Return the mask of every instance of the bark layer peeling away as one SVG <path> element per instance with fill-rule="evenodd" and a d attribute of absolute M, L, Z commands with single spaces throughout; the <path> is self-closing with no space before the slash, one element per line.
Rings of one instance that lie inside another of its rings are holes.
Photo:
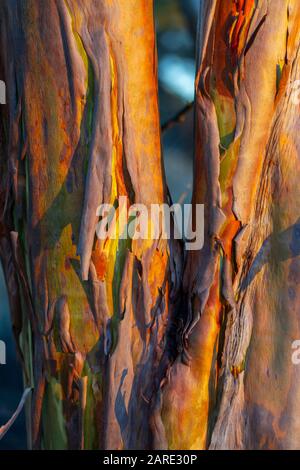
<path fill-rule="evenodd" d="M 170 448 L 209 449 L 300 448 L 300 429 L 295 416 L 299 410 L 300 376 L 291 360 L 291 344 L 299 335 L 299 324 L 296 313 L 299 300 L 298 206 L 299 150 L 298 119 L 299 107 L 293 104 L 291 85 L 299 78 L 299 34 L 300 4 L 295 1 L 216 0 L 200 2 L 200 16 L 198 32 L 198 59 L 196 83 L 196 147 L 193 203 L 204 203 L 206 208 L 205 247 L 200 253 L 188 253 L 184 275 L 184 290 L 189 302 L 185 334 L 189 368 L 184 367 L 180 357 L 172 368 L 169 382 L 163 392 L 163 420 Z"/>
<path fill-rule="evenodd" d="M 121 239 L 122 226 L 116 240 L 99 241 L 95 236 L 98 206 L 103 203 L 117 204 L 118 196 L 127 196 L 129 202 L 146 204 L 170 202 L 165 182 L 161 151 L 153 4 L 152 0 L 126 0 L 126 9 L 123 0 L 13 0 L 0 3 L 0 73 L 7 85 L 7 106 L 0 106 L 0 253 L 9 293 L 13 328 L 24 373 L 25 386 L 32 389 L 28 428 L 32 448 L 67 449 L 292 449 L 300 447 L 300 373 L 291 360 L 291 344 L 300 334 L 297 310 L 300 301 L 299 142 L 299 106 L 295 105 L 293 82 L 300 80 L 300 4 L 298 0 L 200 0 L 197 45 L 197 70 L 195 86 L 195 155 L 193 204 L 205 204 L 205 242 L 202 251 L 183 253 L 181 245 L 173 240 L 138 241 Z"/>
<path fill-rule="evenodd" d="M 150 204 L 168 202 L 162 162 L 157 92 L 157 70 L 152 0 L 126 0 L 126 9 L 122 0 L 59 0 L 48 2 L 40 0 L 1 2 L 1 68 L 8 86 L 8 108 L 1 108 L 1 212 L 0 235 L 1 254 L 10 297 L 13 325 L 20 354 L 23 359 L 26 385 L 33 388 L 31 404 L 30 440 L 33 448 L 150 448 L 162 441 L 158 395 L 176 351 L 176 345 L 171 340 L 180 285 L 182 256 L 179 243 L 160 239 L 149 242 L 119 239 L 100 241 L 95 237 L 98 206 L 102 203 L 115 203 L 119 196 L 127 196 L 130 203 Z"/>

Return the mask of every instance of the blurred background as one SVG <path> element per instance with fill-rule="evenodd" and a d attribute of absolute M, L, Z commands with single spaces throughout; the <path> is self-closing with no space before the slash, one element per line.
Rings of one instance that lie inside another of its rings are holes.
<path fill-rule="evenodd" d="M 197 11 L 200 0 L 155 0 L 155 9 L 159 66 L 159 91 L 161 122 L 167 128 L 163 133 L 163 149 L 167 182 L 169 187 L 173 202 L 189 203 L 191 198 L 192 184 L 193 129 L 193 112 L 191 108 L 184 116 L 184 120 L 171 126 L 167 124 L 194 99 L 195 51 L 195 42 L 197 18 Z M 22 373 L 16 358 L 14 342 L 10 326 L 9 309 L 2 269 L 0 263 L 0 339 L 6 343 L 6 365 L 0 365 L 0 426 L 7 422 L 16 408 L 23 392 Z M 23 411 L 9 432 L 0 442 L 0 449 L 26 449 L 25 417 Z"/>
<path fill-rule="evenodd" d="M 195 42 L 197 22 L 197 13 L 199 0 L 155 0 L 155 6 L 159 72 L 159 95 L 161 122 L 163 126 L 194 100 L 195 56 Z M 174 203 L 181 202 L 189 203 L 191 198 L 192 182 L 193 132 L 193 113 L 192 108 L 185 116 L 185 120 L 174 125 L 163 133 L 163 149 L 167 182 Z"/>

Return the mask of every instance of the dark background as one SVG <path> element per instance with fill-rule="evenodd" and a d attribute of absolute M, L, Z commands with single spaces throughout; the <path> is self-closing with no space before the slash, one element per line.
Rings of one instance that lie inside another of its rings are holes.
<path fill-rule="evenodd" d="M 155 7 L 159 64 L 159 88 L 161 123 L 164 124 L 180 111 L 185 105 L 193 100 L 194 94 L 194 77 L 195 71 L 194 50 L 197 15 L 197 5 L 200 0 L 156 0 Z M 192 110 L 187 115 L 185 121 L 172 127 L 163 134 L 163 148 L 167 181 L 174 202 L 190 203 L 192 183 L 193 127 Z M 0 339 L 6 342 L 6 365 L 0 365 L 0 426 L 7 422 L 17 406 L 23 391 L 22 373 L 16 358 L 14 341 L 11 333 L 8 301 L 2 271 L 0 263 Z M 0 449 L 26 449 L 26 437 L 24 412 L 23 412 L 0 443 Z"/>

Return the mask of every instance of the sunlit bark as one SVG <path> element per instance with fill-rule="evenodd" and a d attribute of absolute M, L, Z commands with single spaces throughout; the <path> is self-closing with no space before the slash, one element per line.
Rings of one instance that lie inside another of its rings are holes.
<path fill-rule="evenodd" d="M 0 107 L 0 251 L 9 292 L 13 326 L 24 368 L 25 385 L 33 388 L 28 425 L 30 445 L 35 448 L 133 448 L 208 449 L 300 448 L 300 369 L 292 361 L 292 342 L 300 337 L 300 325 L 298 319 L 300 266 L 299 183 L 299 95 L 294 85 L 300 78 L 300 7 L 299 0 L 200 0 L 195 109 L 195 155 L 193 203 L 205 203 L 205 244 L 203 250 L 186 253 L 182 295 L 180 291 L 181 259 L 179 246 L 162 240 L 138 242 L 119 238 L 101 243 L 95 239 L 96 210 L 101 202 L 115 203 L 119 195 L 146 205 L 168 201 L 161 158 L 152 0 L 121 0 L 14 0 L 0 3 L 1 39 L 0 79 L 6 78 L 8 106 Z M 182 302 L 176 311 L 178 294 Z"/>
<path fill-rule="evenodd" d="M 174 308 L 180 277 L 181 260 L 179 248 L 163 239 L 143 241 L 120 239 L 96 240 L 97 208 L 102 202 L 115 204 L 119 196 L 127 196 L 128 204 L 141 203 L 147 205 L 168 201 L 161 156 L 160 129 L 157 95 L 157 72 L 152 0 L 17 0 L 1 2 L 1 71 L 7 85 L 7 107 L 1 107 L 1 195 L 0 251 L 8 287 L 14 329 L 24 368 L 25 385 L 33 388 L 28 414 L 29 445 L 34 448 L 107 448 L 112 449 L 166 446 L 160 418 L 160 387 L 174 354 L 173 342 L 166 339 L 173 329 Z"/>
<path fill-rule="evenodd" d="M 193 202 L 206 204 L 206 245 L 201 252 L 189 253 L 184 276 L 184 286 L 189 302 L 188 318 L 185 330 L 187 368 L 180 357 L 172 369 L 169 383 L 164 391 L 163 410 L 164 422 L 170 447 L 187 449 L 214 448 L 300 448 L 300 425 L 297 417 L 300 411 L 300 369 L 292 363 L 292 341 L 300 337 L 299 314 L 299 195 L 299 109 L 292 84 L 300 78 L 299 45 L 300 3 L 296 0 L 237 0 L 202 0 L 200 4 L 200 21 L 198 35 L 198 58 L 196 88 L 196 148 Z"/>

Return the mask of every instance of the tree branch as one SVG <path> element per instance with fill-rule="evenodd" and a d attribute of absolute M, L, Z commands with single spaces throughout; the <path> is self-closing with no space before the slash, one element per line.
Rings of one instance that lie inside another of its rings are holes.
<path fill-rule="evenodd" d="M 186 115 L 193 107 L 194 105 L 194 101 L 189 103 L 173 117 L 161 126 L 161 129 L 162 133 L 163 133 L 171 128 L 175 125 L 181 123 L 185 121 Z"/>

